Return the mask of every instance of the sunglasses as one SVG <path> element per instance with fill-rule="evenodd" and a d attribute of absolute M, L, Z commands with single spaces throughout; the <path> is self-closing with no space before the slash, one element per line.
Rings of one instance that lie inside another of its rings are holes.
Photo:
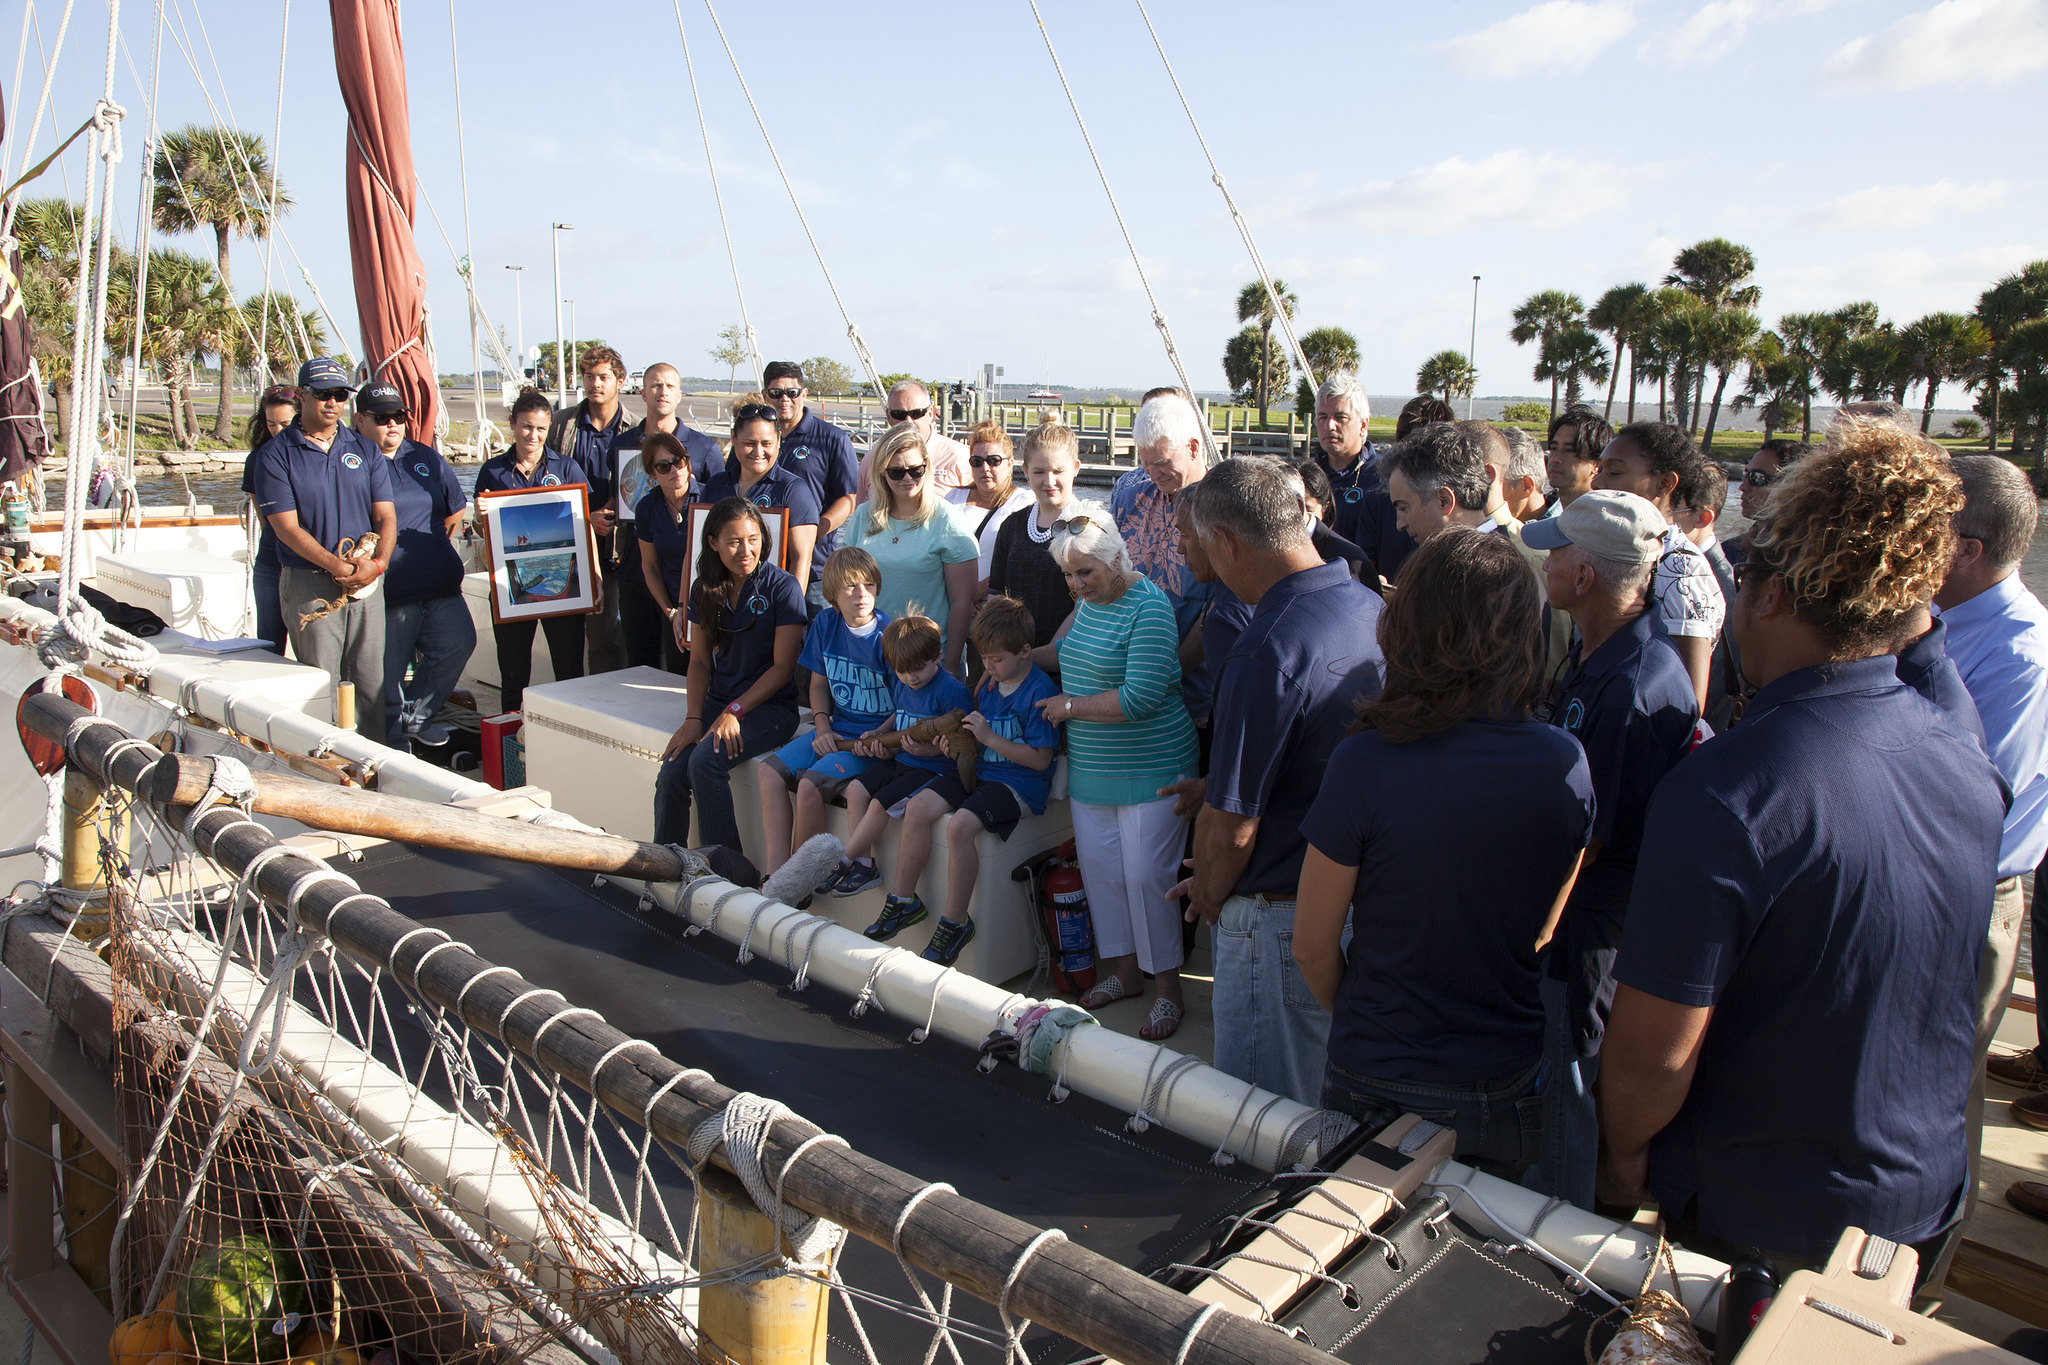
<path fill-rule="evenodd" d="M 319 401 L 336 402 L 347 401 L 351 396 L 353 391 L 346 388 L 322 389 L 312 391 L 312 397 Z"/>
<path fill-rule="evenodd" d="M 887 409 L 887 414 L 891 420 L 895 422 L 912 421 L 921 419 L 931 410 L 929 405 L 912 409 L 899 409 L 893 408 Z"/>
<path fill-rule="evenodd" d="M 737 409 L 734 415 L 737 422 L 743 422 L 759 420 L 773 420 L 776 415 L 772 408 L 764 404 L 753 403 L 744 405 Z"/>
<path fill-rule="evenodd" d="M 801 387 L 795 388 L 772 388 L 765 390 L 766 396 L 773 400 L 794 400 L 801 396 L 803 391 Z"/>
<path fill-rule="evenodd" d="M 1738 592 L 1751 576 L 1761 574 L 1767 577 L 1772 573 L 1771 566 L 1758 560 L 1749 560 L 1731 566 L 1734 579 Z"/>
<path fill-rule="evenodd" d="M 297 404 L 298 398 L 297 390 L 288 386 L 272 386 L 264 391 L 261 401 L 264 405 L 283 403 Z"/>
<path fill-rule="evenodd" d="M 1752 487 L 1762 488 L 1771 486 L 1782 477 L 1782 473 L 1769 473 L 1759 470 L 1745 470 L 1742 477 L 1744 483 Z"/>
<path fill-rule="evenodd" d="M 886 477 L 891 481 L 902 482 L 915 482 L 924 478 L 929 466 L 920 465 L 912 467 L 890 467 L 885 470 Z"/>
<path fill-rule="evenodd" d="M 682 462 L 675 460 L 666 460 L 654 463 L 651 467 L 651 472 L 657 476 L 665 476 L 674 472 L 682 467 Z"/>
<path fill-rule="evenodd" d="M 968 462 L 972 467 L 997 467 L 1010 462 L 1008 457 L 992 455 L 988 456 L 970 456 Z"/>
<path fill-rule="evenodd" d="M 1056 531 L 1064 531 L 1071 535 L 1079 534 L 1083 530 L 1093 525 L 1092 519 L 1084 514 L 1069 517 L 1055 522 L 1052 529 Z"/>
<path fill-rule="evenodd" d="M 397 413 L 369 414 L 372 421 L 377 425 L 402 424 L 407 422 L 409 414 L 403 411 Z"/>

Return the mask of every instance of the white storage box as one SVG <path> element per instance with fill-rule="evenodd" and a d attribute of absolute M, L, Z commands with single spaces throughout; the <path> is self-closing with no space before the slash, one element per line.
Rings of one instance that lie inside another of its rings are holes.
<path fill-rule="evenodd" d="M 554 807 L 620 836 L 643 840 L 652 838 L 654 786 L 662 750 L 685 714 L 683 679 L 657 669 L 642 667 L 527 689 L 524 700 L 527 781 L 550 791 Z M 1073 837 L 1063 774 L 1056 774 L 1046 814 L 1026 817 L 1006 842 L 984 831 L 976 841 L 982 864 L 969 910 L 978 931 L 957 962 L 961 971 L 997 984 L 1034 969 L 1037 959 L 1036 935 L 1028 885 L 1011 881 L 1011 869 Z M 891 880 L 900 827 L 893 822 L 877 853 L 883 883 L 854 898 L 819 897 L 809 909 L 858 931 L 874 921 Z M 937 839 L 917 892 L 931 909 L 931 918 L 899 935 L 894 944 L 921 952 L 944 904 L 950 855 L 942 834 Z M 750 760 L 732 773 L 733 802 L 745 854 L 758 861 L 763 854 L 757 760 Z M 829 830 L 843 839 L 847 834 L 845 810 L 831 807 Z M 699 842 L 693 819 L 692 842 Z"/>
<path fill-rule="evenodd" d="M 254 625 L 246 566 L 233 559 L 196 550 L 153 550 L 101 554 L 93 571 L 94 586 L 115 600 L 153 612 L 174 629 L 203 638 L 228 638 L 253 633 Z"/>
<path fill-rule="evenodd" d="M 267 650 L 255 649 L 224 655 L 183 647 L 183 635 L 168 631 L 152 640 L 162 658 L 153 676 L 155 683 L 175 682 L 176 700 L 212 696 L 269 702 L 286 707 L 321 723 L 332 724 L 335 719 L 335 681 L 326 671 L 287 660 Z M 227 720 L 235 729 L 267 743 L 275 743 L 253 706 L 245 706 Z M 167 689 L 152 687 L 161 696 Z M 228 711 L 237 710 L 229 701 Z"/>
<path fill-rule="evenodd" d="M 495 690 L 503 690 L 494 638 L 490 594 L 490 576 L 486 573 L 477 572 L 464 575 L 462 593 L 475 627 L 478 642 L 460 678 L 463 684 L 480 683 Z M 553 682 L 552 661 L 543 632 L 536 627 L 533 650 L 531 684 Z"/>

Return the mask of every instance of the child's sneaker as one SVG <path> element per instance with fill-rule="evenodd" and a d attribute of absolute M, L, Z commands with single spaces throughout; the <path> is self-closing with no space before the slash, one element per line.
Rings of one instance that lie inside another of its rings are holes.
<path fill-rule="evenodd" d="M 877 884 L 881 880 L 878 868 L 873 859 L 864 858 L 844 862 L 828 887 L 824 888 L 826 894 L 836 897 L 849 897 L 860 893 Z"/>
<path fill-rule="evenodd" d="M 866 937 L 878 942 L 887 941 L 906 928 L 923 921 L 929 912 L 919 897 L 899 897 L 891 895 L 886 898 L 880 917 L 864 931 Z"/>
<path fill-rule="evenodd" d="M 817 884 L 813 889 L 813 894 L 831 895 L 835 886 L 851 865 L 849 861 L 842 857 L 835 865 Z"/>
<path fill-rule="evenodd" d="M 942 918 L 935 927 L 923 956 L 926 960 L 950 967 L 955 964 L 960 953 L 976 934 L 975 926 L 972 919 L 958 923 Z"/>

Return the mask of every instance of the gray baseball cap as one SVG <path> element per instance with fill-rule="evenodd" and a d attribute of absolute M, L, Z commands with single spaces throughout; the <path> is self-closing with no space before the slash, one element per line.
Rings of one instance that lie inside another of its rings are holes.
<path fill-rule="evenodd" d="M 1549 551 L 1577 544 L 1596 557 L 1618 563 L 1641 564 L 1657 561 L 1662 552 L 1662 537 L 1669 524 L 1653 503 L 1635 494 L 1614 490 L 1596 490 L 1582 495 L 1555 517 L 1527 522 L 1522 525 L 1522 539 L 1528 547 Z"/>

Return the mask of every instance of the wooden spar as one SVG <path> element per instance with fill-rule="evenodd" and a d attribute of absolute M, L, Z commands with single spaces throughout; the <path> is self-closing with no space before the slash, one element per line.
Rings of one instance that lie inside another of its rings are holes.
<path fill-rule="evenodd" d="M 253 773 L 255 812 L 293 819 L 314 828 L 576 870 L 610 874 L 653 882 L 675 882 L 684 876 L 682 859 L 670 847 L 602 834 L 525 823 L 435 804 L 272 773 Z M 203 799 L 213 773 L 212 758 L 170 754 L 157 767 L 143 795 L 164 805 L 191 806 Z M 62 728 L 51 737 L 62 740 Z"/>
<path fill-rule="evenodd" d="M 918 1268 L 1128 1365 L 1313 1365 L 1325 1357 L 1272 1328 L 1228 1312 L 1215 1312 L 1099 1254 L 903 1172 L 838 1143 L 810 1143 L 797 1163 L 790 1157 L 810 1139 L 809 1126 L 781 1119 L 770 1128 L 762 1169 L 789 1205 L 838 1224 L 880 1247 L 891 1248 L 900 1226 L 901 1255 Z M 654 1048 L 492 963 L 333 877 L 305 884 L 296 906 L 297 922 L 361 963 L 379 965 L 428 1000 L 601 1100 L 608 1107 L 681 1149 L 699 1124 L 724 1110 L 736 1092 L 698 1071 L 687 1071 Z M 61 735 L 70 762 L 107 784 L 134 792 L 160 753 L 62 698 L 43 694 L 23 708 L 37 732 Z M 238 875 L 278 840 L 232 807 L 215 807 L 192 823 L 196 849 Z M 327 865 L 295 851 L 269 857 L 258 871 L 254 888 L 273 905 L 289 907 L 293 888 Z M 182 826 L 190 810 L 167 806 L 163 815 Z"/>

